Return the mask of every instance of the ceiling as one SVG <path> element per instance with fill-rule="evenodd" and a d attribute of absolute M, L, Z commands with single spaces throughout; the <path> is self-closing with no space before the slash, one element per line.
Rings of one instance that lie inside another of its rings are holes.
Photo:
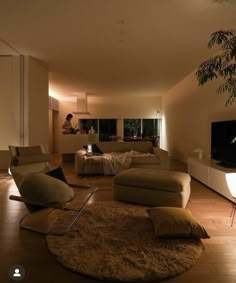
<path fill-rule="evenodd" d="M 50 89 L 55 94 L 71 96 L 78 92 L 84 92 L 96 95 L 128 94 L 161 95 L 190 73 L 205 59 L 209 56 L 210 52 L 206 47 L 211 33 L 220 29 L 234 29 L 236 25 L 236 0 L 39 0 L 0 0 L 0 54 L 16 54 L 29 55 L 47 63 L 49 67 Z"/>

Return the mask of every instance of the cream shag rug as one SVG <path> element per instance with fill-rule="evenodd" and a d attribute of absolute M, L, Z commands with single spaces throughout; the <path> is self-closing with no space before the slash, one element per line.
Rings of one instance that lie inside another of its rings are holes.
<path fill-rule="evenodd" d="M 160 280 L 173 277 L 184 272 L 192 267 L 200 256 L 202 251 L 202 245 L 200 240 L 192 239 L 169 239 L 161 240 L 155 237 L 151 221 L 146 211 L 145 207 L 126 204 L 118 202 L 99 202 L 88 205 L 72 228 L 70 232 L 63 236 L 55 236 L 51 235 L 47 236 L 47 240 L 49 249 L 65 267 L 85 275 L 102 280 L 130 282 L 140 282 L 156 280 Z M 66 213 L 55 225 L 61 225 L 70 217 L 70 213 Z"/>

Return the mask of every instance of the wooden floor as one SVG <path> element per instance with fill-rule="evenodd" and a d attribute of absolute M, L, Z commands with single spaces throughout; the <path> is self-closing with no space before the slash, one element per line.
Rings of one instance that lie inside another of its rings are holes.
<path fill-rule="evenodd" d="M 36 283 L 42 283 L 53 282 L 57 283 L 100 282 L 72 272 L 66 269 L 49 253 L 46 243 L 45 236 L 19 228 L 19 221 L 27 211 L 23 203 L 13 201 L 8 199 L 9 195 L 18 192 L 12 179 L 1 175 L 0 182 L 0 283 L 13 282 L 8 275 L 8 270 L 12 265 L 17 264 L 24 266 L 26 273 L 25 278 L 19 282 Z M 212 239 L 203 240 L 204 248 L 203 254 L 194 267 L 190 270 L 181 275 L 162 282 L 177 283 L 206 283 L 236 283 L 236 223 L 232 229 L 230 220 L 231 203 L 227 200 L 197 181 L 192 178 L 191 187 L 191 196 L 187 208 L 191 210 L 193 214 L 206 229 L 210 235 Z M 73 163 L 63 163 L 62 165 L 68 179 L 72 182 L 78 182 L 86 184 L 93 184 L 99 187 L 99 189 L 92 201 L 107 201 L 112 199 L 111 186 L 113 177 L 79 178 L 74 175 Z M 184 165 L 173 162 L 172 169 L 176 170 L 185 171 Z M 53 164 L 60 165 L 61 159 L 57 156 Z"/>

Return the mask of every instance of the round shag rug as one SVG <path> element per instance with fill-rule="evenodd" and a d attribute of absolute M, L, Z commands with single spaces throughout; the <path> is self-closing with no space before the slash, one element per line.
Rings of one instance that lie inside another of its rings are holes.
<path fill-rule="evenodd" d="M 165 239 L 161 240 L 155 237 L 151 220 L 148 215 L 145 207 L 128 204 L 113 201 L 111 202 L 99 202 L 88 205 L 83 211 L 79 218 L 70 231 L 63 236 L 47 235 L 48 248 L 64 266 L 76 272 L 98 279 L 103 280 L 127 282 L 143 282 L 155 280 L 161 280 L 179 275 L 192 267 L 200 256 L 202 252 L 202 245 L 201 240 L 195 239 Z M 66 213 L 53 225 L 57 226 L 67 222 L 69 217 L 71 217 L 70 213 Z"/>

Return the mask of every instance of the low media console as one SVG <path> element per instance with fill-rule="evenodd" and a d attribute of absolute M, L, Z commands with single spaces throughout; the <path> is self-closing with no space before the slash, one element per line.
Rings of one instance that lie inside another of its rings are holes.
<path fill-rule="evenodd" d="M 223 167 L 216 164 L 217 162 L 218 161 L 210 160 L 201 160 L 197 158 L 192 157 L 188 157 L 188 173 L 193 177 L 209 187 L 228 199 L 232 201 L 232 197 L 228 188 L 225 177 L 227 173 L 234 172 L 236 172 L 236 169 L 232 169 Z"/>

